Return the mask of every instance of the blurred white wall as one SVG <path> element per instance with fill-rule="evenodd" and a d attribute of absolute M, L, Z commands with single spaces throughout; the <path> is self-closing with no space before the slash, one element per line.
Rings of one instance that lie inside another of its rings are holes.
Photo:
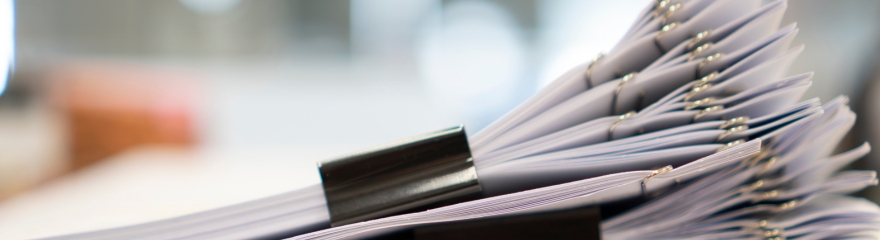
<path fill-rule="evenodd" d="M 14 17 L 15 19 L 13 0 L 4 0 L 0 2 L 0 95 L 4 92 L 6 85 L 8 75 L 14 64 L 14 34 L 15 24 Z"/>

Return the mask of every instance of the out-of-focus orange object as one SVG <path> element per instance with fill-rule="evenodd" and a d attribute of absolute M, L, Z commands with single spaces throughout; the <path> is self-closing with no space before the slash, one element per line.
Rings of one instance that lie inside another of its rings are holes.
<path fill-rule="evenodd" d="M 188 75 L 169 70 L 116 63 L 79 62 L 60 65 L 49 73 L 49 84 L 52 101 L 66 116 L 70 149 L 70 168 L 74 170 L 84 167 L 127 149 L 141 145 L 169 145 L 190 146 L 195 143 L 194 111 L 197 92 L 194 79 Z"/>

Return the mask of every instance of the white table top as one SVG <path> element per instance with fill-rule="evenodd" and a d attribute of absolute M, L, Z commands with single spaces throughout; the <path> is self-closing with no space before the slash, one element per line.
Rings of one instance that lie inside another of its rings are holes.
<path fill-rule="evenodd" d="M 0 203 L 0 239 L 26 239 L 51 236 L 128 225 L 173 217 L 238 203 L 285 192 L 321 182 L 313 161 L 334 157 L 337 149 L 357 150 L 349 147 L 286 146 L 282 148 L 227 151 L 192 150 L 157 147 L 148 147 L 132 150 L 114 157 L 103 163 L 57 180 Z"/>

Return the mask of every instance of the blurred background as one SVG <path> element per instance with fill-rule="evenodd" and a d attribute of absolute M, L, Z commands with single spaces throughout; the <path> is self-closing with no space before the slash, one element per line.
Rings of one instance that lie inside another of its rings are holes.
<path fill-rule="evenodd" d="M 602 1 L 562 0 L 149 0 L 29 0 L 14 2 L 14 69 L 0 101 L 0 239 L 34 238 L 152 221 L 265 197 L 319 183 L 315 162 L 368 147 L 464 123 L 469 134 L 476 133 L 565 71 L 613 47 L 638 14 L 651 0 Z M 880 1 L 791 0 L 784 23 L 798 22 L 800 32 L 794 44 L 806 44 L 806 49 L 791 70 L 791 75 L 815 70 L 814 85 L 806 97 L 819 97 L 824 101 L 844 93 L 859 116 L 857 125 L 840 149 L 849 149 L 864 141 L 880 143 L 880 107 L 880 68 Z M 880 169 L 880 152 L 858 162 L 854 168 Z M 876 187 L 860 193 L 878 202 L 880 195 Z"/>

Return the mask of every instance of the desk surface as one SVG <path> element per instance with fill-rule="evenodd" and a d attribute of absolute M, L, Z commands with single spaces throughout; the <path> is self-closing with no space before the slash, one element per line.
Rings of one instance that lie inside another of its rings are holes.
<path fill-rule="evenodd" d="M 195 150 L 149 147 L 132 150 L 116 156 L 100 164 L 49 183 L 0 203 L 0 239 L 29 239 L 128 225 L 173 217 L 238 203 L 285 192 L 321 182 L 313 161 L 335 156 L 339 149 L 352 149 L 348 147 L 286 146 L 282 148 L 269 148 L 228 151 L 199 149 Z"/>

